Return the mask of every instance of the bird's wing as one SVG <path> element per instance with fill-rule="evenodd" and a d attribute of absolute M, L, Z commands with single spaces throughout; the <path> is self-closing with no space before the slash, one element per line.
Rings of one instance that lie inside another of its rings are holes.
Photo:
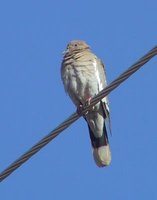
<path fill-rule="evenodd" d="M 107 86 L 107 82 L 106 75 L 105 65 L 103 63 L 99 58 L 97 61 L 97 65 L 99 73 L 100 79 L 103 85 L 103 89 Z M 101 101 L 102 106 L 105 113 L 106 117 L 108 120 L 108 126 L 111 134 L 111 122 L 110 117 L 109 102 L 107 95 L 106 97 L 104 97 Z"/>

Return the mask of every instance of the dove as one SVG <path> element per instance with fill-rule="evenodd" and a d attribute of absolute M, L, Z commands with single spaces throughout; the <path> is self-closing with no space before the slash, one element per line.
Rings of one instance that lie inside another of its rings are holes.
<path fill-rule="evenodd" d="M 83 105 L 89 105 L 92 98 L 98 94 L 102 90 L 107 86 L 105 67 L 101 60 L 93 53 L 89 45 L 85 41 L 79 40 L 74 40 L 69 42 L 65 51 L 64 50 L 64 54 L 61 66 L 61 76 L 64 86 L 65 90 L 68 94 L 72 101 L 75 105 L 77 107 L 78 113 Z M 83 116 L 88 125 L 90 138 L 93 151 L 93 156 L 96 164 L 100 167 L 108 166 L 111 162 L 111 154 L 106 124 L 108 120 L 110 125 L 110 115 L 108 98 L 105 97 L 86 113 Z"/>

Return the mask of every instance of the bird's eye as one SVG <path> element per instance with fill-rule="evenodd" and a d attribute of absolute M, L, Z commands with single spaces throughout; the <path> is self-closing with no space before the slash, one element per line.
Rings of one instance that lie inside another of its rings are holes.
<path fill-rule="evenodd" d="M 77 44 L 75 44 L 75 47 L 77 47 Z"/>

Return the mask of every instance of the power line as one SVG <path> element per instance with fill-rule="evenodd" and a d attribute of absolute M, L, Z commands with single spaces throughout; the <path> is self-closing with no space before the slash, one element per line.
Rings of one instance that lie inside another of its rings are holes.
<path fill-rule="evenodd" d="M 77 115 L 79 114 L 75 112 L 67 119 L 52 131 L 46 136 L 42 139 L 25 153 L 15 161 L 3 171 L 0 174 L 0 183 L 14 171 L 30 158 L 42 148 L 46 145 L 57 136 L 64 130 L 67 128 L 81 116 Z M 90 105 L 84 107 L 82 113 L 83 114 L 87 112 L 93 106 L 97 103 L 103 98 L 109 94 L 110 92 L 116 88 L 123 82 L 127 79 L 134 73 L 138 70 L 153 57 L 156 55 L 157 55 L 157 46 L 156 46 L 151 50 L 123 73 L 97 95 L 92 99 Z"/>

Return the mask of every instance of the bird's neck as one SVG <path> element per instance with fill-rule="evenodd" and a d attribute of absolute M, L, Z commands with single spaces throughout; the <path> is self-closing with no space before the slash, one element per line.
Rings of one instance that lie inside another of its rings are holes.
<path fill-rule="evenodd" d="M 90 49 L 83 49 L 81 50 L 76 50 L 72 52 L 67 53 L 65 54 L 63 59 L 64 61 L 64 62 L 72 60 L 77 60 L 81 58 L 86 57 L 84 56 L 91 53 Z"/>

